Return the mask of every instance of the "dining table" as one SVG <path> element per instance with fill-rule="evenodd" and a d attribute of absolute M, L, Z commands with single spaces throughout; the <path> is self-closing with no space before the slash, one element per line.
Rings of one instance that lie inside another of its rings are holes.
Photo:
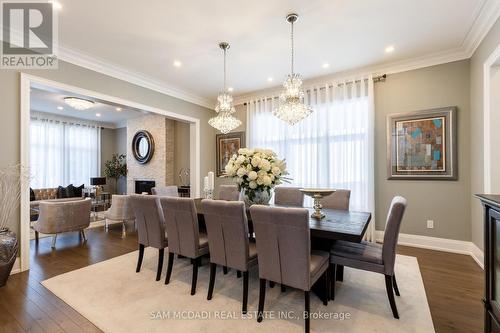
<path fill-rule="evenodd" d="M 326 217 L 319 219 L 310 216 L 315 210 L 311 207 L 303 207 L 309 210 L 309 222 L 311 242 L 311 248 L 330 252 L 332 247 L 336 241 L 347 241 L 356 243 L 360 243 L 364 237 L 368 226 L 371 220 L 372 216 L 370 212 L 364 212 L 337 210 L 323 208 L 322 212 Z M 201 230 L 205 227 L 203 208 L 201 204 L 202 198 L 195 198 L 195 204 Z M 251 214 L 247 206 L 246 212 L 248 221 L 249 233 L 253 237 L 253 227 Z M 336 276 L 338 281 L 343 281 L 343 266 L 337 264 L 337 272 Z M 288 206 L 270 204 L 270 206 L 279 207 L 286 207 Z"/>

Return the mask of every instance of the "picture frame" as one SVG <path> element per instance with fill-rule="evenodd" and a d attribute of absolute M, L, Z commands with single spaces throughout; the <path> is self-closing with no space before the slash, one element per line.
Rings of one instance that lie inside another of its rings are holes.
<path fill-rule="evenodd" d="M 226 175 L 225 171 L 225 167 L 227 163 L 232 156 L 237 153 L 240 148 L 246 147 L 245 138 L 245 132 L 232 132 L 234 133 L 222 134 L 216 134 L 216 173 L 217 177 L 222 177 Z"/>
<path fill-rule="evenodd" d="M 457 123 L 457 106 L 446 107 L 405 113 L 394 114 L 387 116 L 387 179 L 392 180 L 398 179 L 405 180 L 458 180 Z"/>

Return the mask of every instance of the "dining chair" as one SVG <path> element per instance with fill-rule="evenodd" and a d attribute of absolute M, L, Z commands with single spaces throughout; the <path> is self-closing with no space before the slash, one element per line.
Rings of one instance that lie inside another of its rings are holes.
<path fill-rule="evenodd" d="M 304 208 L 294 208 L 274 207 L 259 205 L 250 206 L 250 211 L 255 230 L 260 283 L 259 303 L 257 321 L 262 322 L 266 288 L 266 280 L 299 289 L 304 291 L 305 301 L 305 333 L 309 332 L 310 289 L 320 277 L 324 278 L 326 291 L 329 287 L 329 253 L 324 251 L 311 250 L 309 223 L 309 211 Z M 328 291 L 324 296 L 323 303 L 327 306 L 328 298 Z"/>
<path fill-rule="evenodd" d="M 165 224 L 163 214 L 160 208 L 158 200 L 158 196 L 152 195 L 139 195 L 135 194 L 130 197 L 133 210 L 135 216 L 138 233 L 139 254 L 136 272 L 140 272 L 144 254 L 145 247 L 150 246 L 159 250 L 158 265 L 157 270 L 156 281 L 160 280 L 163 265 L 164 255 L 164 250 L 168 245 L 167 235 L 165 231 Z"/>
<path fill-rule="evenodd" d="M 115 221 L 122 221 L 122 235 L 125 236 L 126 232 L 126 222 L 129 221 L 135 220 L 135 216 L 130 201 L 130 195 L 112 195 L 111 205 L 109 209 L 105 211 L 104 215 L 105 217 L 105 230 L 108 231 L 108 220 Z"/>
<path fill-rule="evenodd" d="M 304 198 L 304 194 L 300 190 L 298 187 L 276 187 L 274 191 L 275 198 L 274 199 L 274 203 L 277 205 L 303 207 Z"/>
<path fill-rule="evenodd" d="M 253 264 L 257 262 L 257 252 L 255 243 L 249 242 L 248 233 L 248 223 L 246 213 L 245 203 L 240 201 L 208 200 L 206 199 L 201 202 L 204 214 L 207 231 L 210 255 L 210 279 L 207 300 L 211 300 L 213 295 L 217 265 L 232 268 L 243 273 L 243 291 L 242 312 L 246 314 L 247 310 L 248 293 L 249 265 Z"/>
<path fill-rule="evenodd" d="M 236 185 L 220 185 L 219 188 L 219 200 L 234 201 L 239 201 L 240 192 L 238 190 L 238 186 Z"/>
<path fill-rule="evenodd" d="M 348 211 L 350 203 L 350 197 L 351 191 L 349 190 L 340 189 L 335 191 L 334 193 L 321 199 L 321 203 L 323 208 L 331 209 L 336 210 L 343 210 Z"/>
<path fill-rule="evenodd" d="M 162 196 L 177 197 L 179 196 L 178 191 L 178 187 L 176 186 L 161 186 L 159 187 L 153 187 L 151 190 L 152 194 L 155 195 Z"/>
<path fill-rule="evenodd" d="M 191 259 L 193 266 L 191 295 L 194 295 L 196 291 L 198 268 L 201 262 L 201 256 L 205 255 L 209 252 L 207 235 L 199 232 L 199 228 L 196 208 L 194 199 L 188 198 L 164 197 L 160 197 L 159 200 L 164 215 L 167 232 L 169 236 L 167 276 L 166 275 L 165 284 L 169 284 L 173 267 L 174 253 Z"/>
<path fill-rule="evenodd" d="M 393 289 L 397 296 L 401 296 L 397 284 L 394 269 L 396 253 L 396 248 L 401 224 L 407 204 L 407 200 L 400 196 L 393 197 L 393 199 L 388 213 L 383 244 L 372 243 L 370 242 L 354 243 L 345 241 L 337 241 L 332 248 L 331 253 L 330 260 L 333 265 L 341 265 L 363 270 L 384 274 L 387 294 L 394 318 L 399 319 L 399 316 L 394 297 Z M 335 295 L 335 276 L 332 276 L 331 296 L 333 301 Z M 335 267 L 332 270 L 335 275 Z"/>

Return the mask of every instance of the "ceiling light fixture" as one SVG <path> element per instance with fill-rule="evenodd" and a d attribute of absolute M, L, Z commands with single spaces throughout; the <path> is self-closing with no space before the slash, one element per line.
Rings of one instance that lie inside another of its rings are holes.
<path fill-rule="evenodd" d="M 92 101 L 76 97 L 64 97 L 64 102 L 73 108 L 79 110 L 85 110 L 90 108 L 94 106 L 95 103 Z"/>
<path fill-rule="evenodd" d="M 58 106 L 57 108 L 58 110 L 62 110 L 65 109 L 61 106 Z"/>
<path fill-rule="evenodd" d="M 279 98 L 279 107 L 272 112 L 275 116 L 291 125 L 294 125 L 307 117 L 313 112 L 312 108 L 304 104 L 304 93 L 302 89 L 302 81 L 300 77 L 300 74 L 294 73 L 294 32 L 293 27 L 298 18 L 297 14 L 294 13 L 287 15 L 286 19 L 291 25 L 291 72 L 287 77 L 283 84 L 284 89 Z"/>
<path fill-rule="evenodd" d="M 395 49 L 395 47 L 391 45 L 391 46 L 386 47 L 385 50 L 386 53 L 392 53 Z"/>
<path fill-rule="evenodd" d="M 176 60 L 173 62 L 173 66 L 177 67 L 181 67 L 182 66 L 182 62 L 178 60 Z"/>
<path fill-rule="evenodd" d="M 273 77 L 268 77 L 267 80 L 268 82 L 272 82 L 273 81 Z"/>
<path fill-rule="evenodd" d="M 227 91 L 229 92 L 233 92 L 234 90 L 234 88 L 232 87 L 228 87 Z"/>
<path fill-rule="evenodd" d="M 213 127 L 218 130 L 224 134 L 228 133 L 236 128 L 241 125 L 241 121 L 233 116 L 235 109 L 233 103 L 233 98 L 229 91 L 226 87 L 226 53 L 230 46 L 227 42 L 220 42 L 219 47 L 223 50 L 224 56 L 224 82 L 223 91 L 219 94 L 217 98 L 218 102 L 215 108 L 217 115 L 208 121 L 209 125 Z"/>
<path fill-rule="evenodd" d="M 323 63 L 322 68 L 326 68 L 325 69 L 330 67 L 330 64 L 328 63 Z"/>
<path fill-rule="evenodd" d="M 117 111 L 119 112 L 123 110 L 122 109 L 121 107 L 117 107 L 116 110 Z"/>
<path fill-rule="evenodd" d="M 99 113 L 94 114 L 98 117 L 101 117 L 101 114 Z"/>

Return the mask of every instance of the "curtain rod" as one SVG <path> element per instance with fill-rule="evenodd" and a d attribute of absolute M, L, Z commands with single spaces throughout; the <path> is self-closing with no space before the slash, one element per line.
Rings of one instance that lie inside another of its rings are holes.
<path fill-rule="evenodd" d="M 376 83 L 381 82 L 385 82 L 386 78 L 387 78 L 387 74 L 383 74 L 378 76 L 373 77 L 373 82 Z M 360 81 L 364 80 L 368 80 L 366 79 L 358 79 L 360 80 L 349 81 L 342 83 L 337 84 L 337 87 L 342 87 L 340 86 L 344 85 L 362 82 Z M 325 89 L 324 85 L 323 87 L 319 87 L 319 90 Z M 269 97 L 264 99 L 267 99 L 265 100 L 275 98 L 273 97 Z M 249 103 L 246 102 L 242 104 L 245 106 Z M 333 87 L 333 85 L 329 85 L 328 87 Z M 306 89 L 306 91 L 310 90 L 312 89 Z"/>

